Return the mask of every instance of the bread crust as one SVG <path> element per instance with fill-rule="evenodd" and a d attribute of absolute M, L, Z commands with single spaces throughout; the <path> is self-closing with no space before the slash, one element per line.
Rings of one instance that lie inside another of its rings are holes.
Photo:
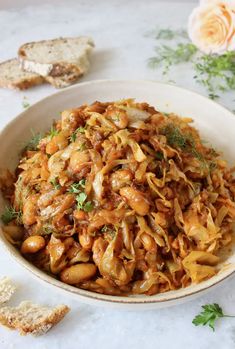
<path fill-rule="evenodd" d="M 8 78 L 6 73 L 4 76 L 4 67 L 6 67 L 12 64 L 16 65 L 17 59 L 11 59 L 0 63 L 0 87 L 4 88 L 15 89 L 24 90 L 37 85 L 41 84 L 45 82 L 45 79 L 41 76 L 34 73 L 23 72 L 19 71 L 24 75 L 24 77 L 16 77 L 14 78 L 9 75 L 9 77 Z M 20 70 L 20 64 L 19 66 L 19 70 Z"/>
<path fill-rule="evenodd" d="M 53 77 L 57 77 L 62 76 L 68 74 L 77 74 L 78 77 L 86 72 L 89 67 L 89 63 L 87 57 L 90 52 L 94 46 L 94 42 L 91 38 L 81 37 L 76 38 L 60 38 L 48 40 L 44 40 L 35 42 L 26 43 L 21 46 L 18 51 L 18 58 L 20 62 L 21 68 L 25 71 L 36 73 L 44 77 L 50 76 Z M 70 40 L 85 40 L 86 47 L 81 57 L 80 62 L 78 56 L 78 62 L 70 62 L 63 59 L 59 60 L 56 62 L 49 62 L 50 59 L 48 57 L 48 63 L 42 62 L 32 59 L 27 56 L 27 50 L 33 47 L 38 48 L 40 45 L 49 44 L 51 45 L 53 51 L 53 45 L 59 42 L 63 45 Z"/>
<path fill-rule="evenodd" d="M 15 329 L 19 331 L 21 335 L 31 334 L 35 336 L 43 335 L 64 318 L 64 317 L 70 310 L 68 306 L 64 305 L 60 305 L 52 309 L 38 306 L 28 301 L 19 303 L 21 304 L 17 307 L 4 307 L 0 308 L 0 323 L 5 326 L 11 329 Z M 41 315 L 45 312 L 44 316 Z M 38 313 L 42 313 L 39 316 Z M 38 318 L 41 316 L 41 319 Z"/>
<path fill-rule="evenodd" d="M 0 280 L 0 305 L 1 305 L 9 301 L 15 292 L 16 291 L 16 287 L 12 282 L 10 278 L 6 277 L 5 277 L 1 279 Z"/>

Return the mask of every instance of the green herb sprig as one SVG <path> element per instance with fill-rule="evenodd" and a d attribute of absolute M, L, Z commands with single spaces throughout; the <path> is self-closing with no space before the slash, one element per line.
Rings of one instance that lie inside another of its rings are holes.
<path fill-rule="evenodd" d="M 51 139 L 55 136 L 59 134 L 59 131 L 53 126 L 52 126 L 49 132 L 49 138 Z"/>
<path fill-rule="evenodd" d="M 162 74 L 164 75 L 168 74 L 170 68 L 173 64 L 177 64 L 185 62 L 189 62 L 197 51 L 197 49 L 193 44 L 189 43 L 180 43 L 174 48 L 165 45 L 159 46 L 155 48 L 156 56 L 153 57 L 149 59 L 149 63 L 148 63 L 150 68 L 155 68 L 161 65 L 163 65 L 163 69 Z"/>
<path fill-rule="evenodd" d="M 201 55 L 194 63 L 194 67 L 196 74 L 194 77 L 196 80 L 198 82 L 206 87 L 209 93 L 209 97 L 212 99 L 220 98 L 216 91 L 224 92 L 235 89 L 235 52 L 228 52 L 220 56 L 216 55 Z"/>
<path fill-rule="evenodd" d="M 192 322 L 195 326 L 204 325 L 202 326 L 208 325 L 214 332 L 215 330 L 215 322 L 220 318 L 231 317 L 235 317 L 235 316 L 229 315 L 224 314 L 223 310 L 222 309 L 218 304 L 214 303 L 215 304 L 207 304 L 202 306 L 202 310 L 203 309 L 197 316 L 196 315 Z"/>
<path fill-rule="evenodd" d="M 43 137 L 44 136 L 40 133 L 35 133 L 32 129 L 31 131 L 32 137 L 26 145 L 25 144 L 24 150 L 35 151 L 37 150 L 37 147 L 40 141 Z"/>
<path fill-rule="evenodd" d="M 7 206 L 6 205 L 5 210 L 1 216 L 1 218 L 4 224 L 7 224 L 13 220 L 16 219 L 17 224 L 22 224 L 22 211 L 16 211 L 13 206 Z"/>
<path fill-rule="evenodd" d="M 160 41 L 161 45 L 155 48 L 155 55 L 148 60 L 149 67 L 153 69 L 160 67 L 162 67 L 162 74 L 164 75 L 168 74 L 172 65 L 176 65 L 182 63 L 190 63 L 195 73 L 194 79 L 198 83 L 204 86 L 208 92 L 208 96 L 212 99 L 216 99 L 220 97 L 219 94 L 231 90 L 235 90 L 235 52 L 227 52 L 221 55 L 211 54 L 210 56 L 199 51 L 196 46 L 191 43 L 185 31 L 181 30 L 162 29 L 152 34 L 153 39 Z M 170 46 L 163 43 L 171 40 L 175 40 L 174 44 Z M 177 42 L 177 39 L 181 39 L 183 42 Z"/>
<path fill-rule="evenodd" d="M 89 212 L 93 210 L 93 203 L 91 201 L 87 201 L 86 203 L 87 195 L 83 192 L 80 193 L 76 196 L 77 206 L 78 209 L 83 210 L 86 212 Z"/>
<path fill-rule="evenodd" d="M 197 150 L 194 139 L 192 135 L 188 133 L 183 133 L 180 129 L 180 128 L 171 123 L 167 125 L 160 131 L 166 136 L 168 144 L 174 148 L 180 148 L 181 150 L 189 153 L 202 162 L 206 162 L 202 154 Z"/>
<path fill-rule="evenodd" d="M 165 28 L 161 29 L 158 29 L 148 32 L 146 36 L 150 36 L 153 37 L 158 40 L 170 40 L 174 39 L 178 37 L 182 38 L 186 38 L 188 37 L 187 32 L 186 30 L 182 29 L 173 30 L 169 28 Z"/>

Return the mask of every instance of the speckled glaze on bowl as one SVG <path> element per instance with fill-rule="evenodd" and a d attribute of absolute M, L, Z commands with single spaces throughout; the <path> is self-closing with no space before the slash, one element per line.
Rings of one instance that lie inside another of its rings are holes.
<path fill-rule="evenodd" d="M 0 167 L 13 170 L 16 166 L 18 161 L 18 155 L 23 143 L 31 138 L 31 130 L 44 132 L 49 129 L 53 120 L 60 117 L 59 113 L 64 109 L 78 106 L 85 103 L 90 103 L 96 100 L 103 101 L 112 101 L 125 98 L 133 98 L 141 102 L 148 102 L 161 111 L 172 112 L 185 117 L 192 117 L 195 121 L 194 125 L 200 130 L 202 138 L 207 140 L 218 149 L 223 151 L 225 157 L 231 164 L 235 162 L 234 138 L 235 134 L 235 118 L 233 114 L 218 104 L 193 92 L 175 86 L 149 81 L 123 81 L 99 80 L 78 84 L 47 97 L 26 110 L 9 123 L 0 133 Z M 164 307 L 180 303 L 193 298 L 208 290 L 233 274 L 235 270 L 235 251 L 231 253 L 222 265 L 219 273 L 210 279 L 195 285 L 185 288 L 151 296 L 142 295 L 126 297 L 103 295 L 73 287 L 63 283 L 49 276 L 35 267 L 20 255 L 19 251 L 7 241 L 1 232 L 0 240 L 11 256 L 26 269 L 31 272 L 34 277 L 43 282 L 43 286 L 47 285 L 64 293 L 70 293 L 76 300 L 96 305 L 115 307 L 132 310 L 140 310 Z M 0 212 L 2 212 L 4 205 L 2 197 L 0 197 Z"/>

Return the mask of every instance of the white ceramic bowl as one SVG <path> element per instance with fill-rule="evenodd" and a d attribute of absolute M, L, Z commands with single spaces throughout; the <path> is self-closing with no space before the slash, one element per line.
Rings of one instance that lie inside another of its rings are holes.
<path fill-rule="evenodd" d="M 138 101 L 147 102 L 162 111 L 175 113 L 181 116 L 192 117 L 195 121 L 195 125 L 200 131 L 202 138 L 207 140 L 217 148 L 224 152 L 224 156 L 230 163 L 235 162 L 234 138 L 235 132 L 235 118 L 233 114 L 218 104 L 204 97 L 190 91 L 174 86 L 148 81 L 109 81 L 105 80 L 82 83 L 66 89 L 42 100 L 26 110 L 7 125 L 0 133 L 0 168 L 8 168 L 12 170 L 17 166 L 18 154 L 24 143 L 31 138 L 31 130 L 44 132 L 49 129 L 53 120 L 60 117 L 60 113 L 63 109 L 79 106 L 84 103 L 90 103 L 96 100 L 103 101 L 112 101 L 124 98 L 134 98 Z M 206 291 L 231 275 L 235 269 L 235 253 L 232 253 L 221 267 L 221 271 L 215 276 L 208 280 L 196 285 L 192 285 L 186 288 L 150 296 L 141 295 L 128 297 L 122 297 L 103 295 L 76 288 L 63 283 L 47 275 L 35 267 L 22 257 L 18 251 L 0 234 L 0 241 L 14 258 L 38 279 L 43 281 L 43 285 L 49 285 L 72 295 L 78 300 L 92 304 L 101 305 L 115 306 L 127 309 L 146 309 L 163 307 L 186 301 Z M 3 208 L 3 199 L 0 197 L 0 212 Z"/>

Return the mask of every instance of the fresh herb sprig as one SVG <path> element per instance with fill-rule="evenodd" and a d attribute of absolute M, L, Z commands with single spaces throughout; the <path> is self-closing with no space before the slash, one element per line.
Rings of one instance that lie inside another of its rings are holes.
<path fill-rule="evenodd" d="M 17 224 L 22 224 L 22 211 L 16 211 L 13 206 L 6 206 L 5 210 L 1 216 L 1 218 L 4 224 L 7 224 L 13 220 L 16 219 Z"/>
<path fill-rule="evenodd" d="M 32 129 L 31 131 L 32 137 L 26 145 L 25 144 L 24 150 L 35 151 L 37 150 L 37 147 L 40 141 L 43 137 L 44 136 L 40 133 L 35 133 Z"/>
<path fill-rule="evenodd" d="M 202 310 L 203 309 L 197 316 L 196 315 L 192 322 L 195 326 L 204 325 L 202 326 L 208 325 L 214 332 L 215 330 L 215 322 L 220 318 L 231 317 L 235 317 L 235 316 L 224 314 L 223 310 L 222 309 L 218 304 L 214 303 L 215 304 L 207 304 L 202 306 Z"/>
<path fill-rule="evenodd" d="M 198 83 L 204 86 L 208 92 L 208 96 L 212 99 L 216 99 L 220 97 L 219 94 L 231 90 L 235 90 L 235 52 L 227 52 L 222 55 L 213 54 L 209 55 L 203 53 L 198 50 L 196 46 L 191 43 L 185 31 L 181 30 L 162 29 L 152 34 L 153 39 L 160 41 L 161 45 L 155 48 L 156 54 L 148 60 L 148 64 L 150 68 L 154 69 L 162 66 L 162 74 L 164 75 L 168 74 L 172 65 L 176 65 L 182 63 L 190 63 L 195 73 L 194 79 Z M 176 43 L 170 46 L 163 43 L 174 39 Z M 180 38 L 182 42 L 176 42 Z"/>
<path fill-rule="evenodd" d="M 53 126 L 52 126 L 49 132 L 49 138 L 51 139 L 55 136 L 59 134 L 59 130 L 58 130 Z"/>
<path fill-rule="evenodd" d="M 202 162 L 206 162 L 203 156 L 197 149 L 195 143 L 195 141 L 192 135 L 188 133 L 183 133 L 180 129 L 180 128 L 171 123 L 167 125 L 160 131 L 166 136 L 167 141 L 169 145 L 175 148 L 180 148 L 181 150 L 189 153 Z"/>
<path fill-rule="evenodd" d="M 183 29 L 179 29 L 173 30 L 169 28 L 164 28 L 162 29 L 158 29 L 148 32 L 146 36 L 151 36 L 159 40 L 170 40 L 174 39 L 178 37 L 183 38 L 188 38 L 187 31 Z"/>
<path fill-rule="evenodd" d="M 154 68 L 159 67 L 157 66 L 163 65 L 163 69 L 162 74 L 165 75 L 169 72 L 170 68 L 173 64 L 177 64 L 185 62 L 189 62 L 197 51 L 197 49 L 193 44 L 189 43 L 179 43 L 175 48 L 165 45 L 159 46 L 155 48 L 156 56 L 153 57 L 149 59 L 149 67 Z"/>
<path fill-rule="evenodd" d="M 194 67 L 196 74 L 194 77 L 196 80 L 198 82 L 206 87 L 209 93 L 210 99 L 215 99 L 219 97 L 216 91 L 224 92 L 235 89 L 235 52 L 228 52 L 220 56 L 216 55 L 201 55 L 194 63 Z"/>

